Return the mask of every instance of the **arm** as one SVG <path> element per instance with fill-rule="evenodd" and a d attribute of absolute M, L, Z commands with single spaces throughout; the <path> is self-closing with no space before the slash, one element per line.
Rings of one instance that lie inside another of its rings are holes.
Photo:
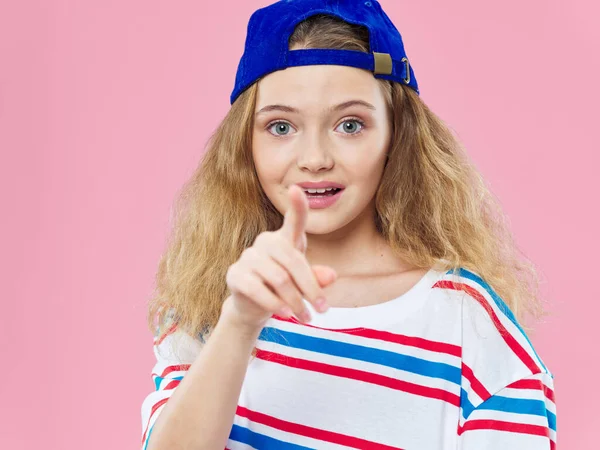
<path fill-rule="evenodd" d="M 508 449 L 521 450 L 554 450 L 556 446 L 556 409 L 554 401 L 553 380 L 548 373 L 539 373 L 510 384 L 497 392 L 471 411 L 468 407 L 462 409 L 466 419 L 461 418 L 458 430 L 459 438 L 458 450 L 475 450 L 479 449 L 498 450 Z"/>
<path fill-rule="evenodd" d="M 145 450 L 208 449 L 224 449 L 230 433 L 243 381 L 251 353 L 261 329 L 251 330 L 239 326 L 229 319 L 227 315 L 222 315 L 209 338 L 190 365 L 172 364 L 173 360 L 159 359 L 155 370 L 157 391 L 147 397 L 142 408 L 145 428 L 142 445 Z"/>
<path fill-rule="evenodd" d="M 148 424 L 143 439 L 148 450 L 196 450 L 223 449 L 232 428 L 239 397 L 252 351 L 262 329 L 273 313 L 278 312 L 289 318 L 294 313 L 308 321 L 303 313 L 308 311 L 301 299 L 309 299 L 317 311 L 323 312 L 327 307 L 316 300 L 325 297 L 322 288 L 334 282 L 336 277 L 335 271 L 327 266 L 311 266 L 305 257 L 306 243 L 305 228 L 308 210 L 308 201 L 300 188 L 294 185 L 289 190 L 290 207 L 286 213 L 282 227 L 275 232 L 265 231 L 259 234 L 251 247 L 245 249 L 238 260 L 228 268 L 225 281 L 232 294 L 224 302 L 219 320 L 208 340 L 197 353 L 189 367 L 183 367 L 177 361 L 173 364 L 159 362 L 156 378 L 158 394 L 148 398 L 142 408 L 142 415 Z M 179 371 L 185 371 L 185 376 L 172 376 Z"/>

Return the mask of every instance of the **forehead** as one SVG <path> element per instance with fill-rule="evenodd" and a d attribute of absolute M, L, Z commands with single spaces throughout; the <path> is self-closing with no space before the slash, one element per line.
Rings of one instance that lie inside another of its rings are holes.
<path fill-rule="evenodd" d="M 303 105 L 324 106 L 340 103 L 351 98 L 364 100 L 379 108 L 384 104 L 384 98 L 379 84 L 371 72 L 353 67 L 332 65 L 312 65 L 292 67 L 271 73 L 262 78 L 258 83 L 256 110 L 273 103 L 280 103 L 301 108 Z"/>

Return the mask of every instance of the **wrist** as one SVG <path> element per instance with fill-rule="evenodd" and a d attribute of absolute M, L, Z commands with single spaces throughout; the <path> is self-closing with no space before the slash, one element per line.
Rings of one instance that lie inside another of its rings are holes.
<path fill-rule="evenodd" d="M 218 323 L 221 327 L 240 336 L 245 339 L 252 339 L 256 341 L 266 322 L 255 324 L 248 323 L 240 318 L 236 311 L 231 306 L 228 301 L 229 297 L 224 303 Z"/>

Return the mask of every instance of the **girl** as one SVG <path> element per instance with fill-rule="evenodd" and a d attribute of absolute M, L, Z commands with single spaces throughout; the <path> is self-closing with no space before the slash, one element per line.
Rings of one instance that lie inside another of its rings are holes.
<path fill-rule="evenodd" d="M 518 254 L 496 202 L 448 127 L 423 103 L 399 33 L 376 1 L 283 0 L 253 13 L 231 100 L 232 107 L 210 141 L 202 163 L 182 193 L 172 239 L 158 269 L 156 294 L 150 303 L 149 322 L 155 334 L 154 391 L 142 402 L 143 448 L 151 449 L 420 449 L 519 449 L 538 450 L 555 448 L 556 425 L 552 375 L 536 353 L 518 321 L 525 312 L 540 313 L 534 267 Z"/>

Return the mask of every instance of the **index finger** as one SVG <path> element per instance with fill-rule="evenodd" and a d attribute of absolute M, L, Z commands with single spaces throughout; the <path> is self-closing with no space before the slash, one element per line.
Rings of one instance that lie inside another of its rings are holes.
<path fill-rule="evenodd" d="M 305 230 L 308 212 L 308 202 L 304 193 L 300 187 L 296 185 L 291 185 L 288 191 L 288 195 L 289 203 L 288 208 L 285 214 L 284 221 L 282 228 L 284 235 L 290 239 L 294 246 L 303 250 L 306 244 Z"/>

